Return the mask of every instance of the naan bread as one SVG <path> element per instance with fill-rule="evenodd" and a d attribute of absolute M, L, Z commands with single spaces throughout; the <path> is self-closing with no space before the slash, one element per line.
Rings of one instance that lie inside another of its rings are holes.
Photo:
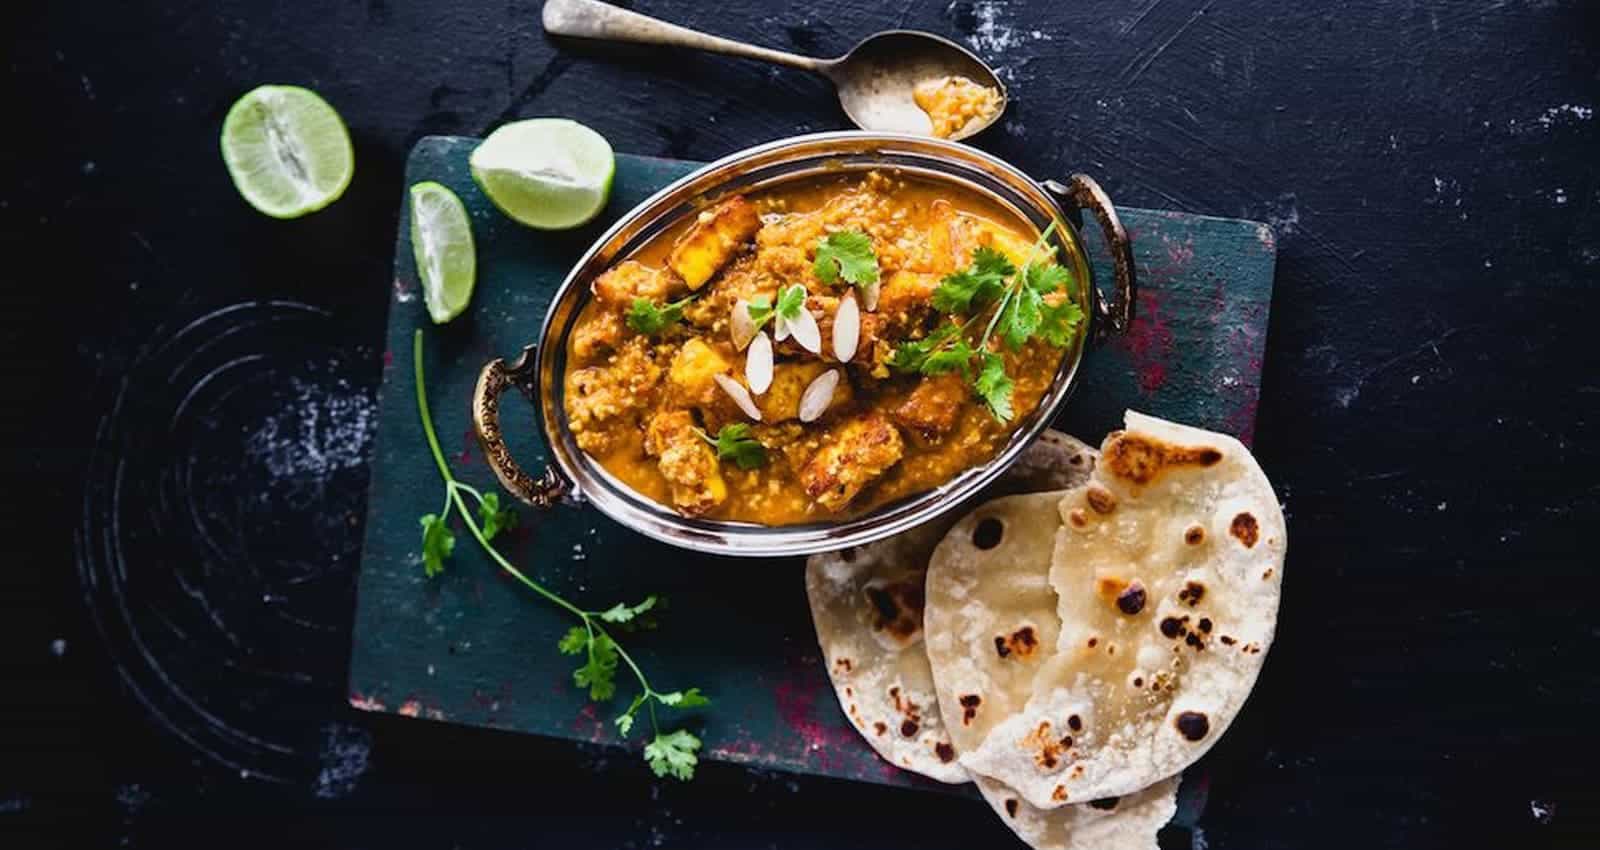
<path fill-rule="evenodd" d="M 923 641 L 923 596 L 929 556 L 955 519 L 940 519 L 884 541 L 840 552 L 813 556 L 807 562 L 806 587 L 821 650 L 842 709 L 875 750 L 893 764 L 951 784 L 968 781 L 942 722 Z M 1094 463 L 1095 450 L 1066 435 L 1048 430 L 1020 456 L 989 492 L 1011 492 L 1036 489 L 1062 490 L 1085 482 Z"/>
<path fill-rule="evenodd" d="M 1051 809 L 1041 809 L 1031 805 L 1013 790 L 998 781 L 975 774 L 974 779 L 979 789 L 1001 819 L 1022 840 L 1036 850 L 1158 850 L 1157 832 L 1174 816 L 1180 779 L 1175 776 L 1130 795 Z"/>
<path fill-rule="evenodd" d="M 1285 522 L 1270 483 L 1248 451 L 1233 438 L 1128 412 L 1124 431 L 1107 436 L 1093 480 L 1061 498 L 1048 586 L 1056 617 L 1044 617 L 1038 578 L 1024 588 L 1018 577 L 968 582 L 961 610 L 973 610 L 968 629 L 952 632 L 963 645 L 940 651 L 936 640 L 928 643 L 942 706 L 972 696 L 983 700 L 975 716 L 954 736 L 964 767 L 1016 788 L 1027 801 L 1044 808 L 1126 794 L 1180 771 L 1206 752 L 1227 728 L 1250 692 L 1274 634 L 1286 541 Z M 1038 653 L 1031 680 L 977 650 L 1019 616 L 1032 618 L 1041 636 L 1051 632 L 1050 652 Z M 947 606 L 930 591 L 927 629 L 941 634 Z M 1010 561 L 993 555 L 967 571 L 980 574 Z M 958 656 L 984 656 L 984 667 L 964 670 Z M 933 589 L 948 539 L 935 555 L 929 587 Z M 1020 535 L 1035 558 L 1037 530 L 1025 529 Z"/>

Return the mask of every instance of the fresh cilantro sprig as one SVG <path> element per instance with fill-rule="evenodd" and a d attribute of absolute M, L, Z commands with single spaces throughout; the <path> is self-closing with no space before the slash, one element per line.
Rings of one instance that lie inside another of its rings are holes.
<path fill-rule="evenodd" d="M 970 316 L 965 323 L 946 322 L 923 339 L 901 344 L 891 355 L 888 365 L 901 371 L 932 375 L 959 371 L 996 421 L 1007 422 L 1014 416 L 1012 397 L 1016 383 L 1005 371 L 1004 356 L 995 349 L 1020 350 L 1030 339 L 1039 338 L 1055 348 L 1070 345 L 1083 318 L 1081 309 L 1068 297 L 1053 304 L 1047 297 L 1070 285 L 1073 276 L 1065 267 L 1037 262 L 1056 225 L 1053 221 L 1040 236 L 1020 271 L 1003 254 L 986 246 L 978 248 L 969 267 L 946 276 L 932 294 L 931 302 L 936 310 L 954 316 Z M 975 345 L 967 343 L 967 331 L 986 313 L 990 318 Z M 979 358 L 974 378 L 972 358 Z"/>
<path fill-rule="evenodd" d="M 964 314 L 970 312 L 975 304 L 979 306 L 993 301 L 1004 293 L 1007 279 L 1015 273 L 1015 267 L 1005 255 L 987 246 L 982 246 L 975 251 L 972 264 L 968 268 L 946 276 L 932 294 L 932 305 L 938 311 L 949 314 Z"/>
<path fill-rule="evenodd" d="M 860 288 L 879 281 L 879 269 L 870 236 L 861 230 L 842 230 L 825 236 L 817 245 L 813 270 L 818 279 L 831 285 L 841 279 Z"/>
<path fill-rule="evenodd" d="M 635 297 L 625 319 L 627 326 L 641 334 L 654 335 L 681 321 L 684 309 L 697 296 L 691 295 L 684 299 L 659 306 L 650 300 L 642 297 Z"/>
<path fill-rule="evenodd" d="M 445 486 L 445 506 L 439 513 L 422 517 L 424 573 L 430 578 L 441 573 L 455 546 L 455 534 L 447 527 L 452 515 L 457 516 L 487 555 L 508 575 L 579 620 L 558 640 L 557 649 L 565 655 L 582 657 L 582 663 L 573 673 L 574 684 L 587 690 L 591 701 L 603 702 L 616 696 L 616 677 L 619 667 L 627 667 L 639 687 L 627 710 L 614 721 L 621 736 L 631 733 L 637 714 L 644 709 L 650 719 L 653 738 L 644 749 L 645 760 L 657 776 L 687 780 L 693 777 L 702 741 L 683 728 L 664 733 L 657 719 L 657 705 L 678 710 L 707 706 L 710 701 L 696 688 L 666 692 L 655 690 L 633 658 L 607 629 L 607 625 L 626 630 L 654 627 L 653 616 L 665 603 L 653 595 L 636 604 L 618 604 L 600 611 L 581 608 L 528 577 L 489 543 L 498 532 L 515 526 L 516 514 L 500 508 L 498 493 L 483 493 L 454 477 L 445 459 L 434 428 L 426 394 L 422 350 L 422 332 L 419 328 L 414 335 L 413 359 L 418 409 L 427 442 Z M 476 517 L 468 508 L 467 496 L 477 501 Z"/>
<path fill-rule="evenodd" d="M 758 468 L 766 463 L 767 457 L 765 446 L 752 436 L 751 427 L 745 423 L 732 423 L 723 426 L 714 438 L 704 432 L 696 429 L 702 439 L 716 449 L 718 460 L 732 459 L 742 469 L 749 470 Z"/>
<path fill-rule="evenodd" d="M 765 323 L 775 317 L 790 321 L 797 318 L 806 301 L 807 293 L 803 285 L 795 284 L 779 290 L 775 305 L 768 298 L 757 298 L 750 301 L 747 307 L 748 314 L 757 329 L 761 328 Z"/>

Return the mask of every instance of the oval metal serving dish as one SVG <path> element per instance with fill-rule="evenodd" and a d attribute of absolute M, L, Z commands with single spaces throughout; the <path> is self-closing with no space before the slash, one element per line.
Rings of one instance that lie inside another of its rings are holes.
<path fill-rule="evenodd" d="M 714 162 L 659 191 L 610 227 L 580 259 L 556 292 L 538 339 L 510 364 L 496 358 L 483 367 L 471 405 L 474 426 L 491 468 L 508 491 L 529 504 L 546 508 L 566 497 L 582 498 L 625 526 L 672 545 L 703 552 L 748 557 L 800 555 L 864 544 L 909 529 L 955 508 L 996 477 L 1050 423 L 1075 388 L 1085 350 L 1106 333 L 1125 331 L 1132 317 L 1135 285 L 1131 246 L 1111 203 L 1093 180 L 1077 174 L 1064 183 L 1036 181 L 1006 162 L 967 146 L 924 137 L 858 132 L 837 132 L 796 137 L 754 147 Z M 624 485 L 579 448 L 566 423 L 563 401 L 566 341 L 594 279 L 679 220 L 730 194 L 755 192 L 796 180 L 874 170 L 896 172 L 928 181 L 948 183 L 990 199 L 1042 230 L 1055 220 L 1055 248 L 1082 288 L 1081 302 L 1089 305 L 1087 324 L 1076 345 L 1063 352 L 1052 386 L 993 459 L 960 473 L 934 489 L 887 504 L 862 515 L 800 525 L 772 526 L 686 517 Z M 535 479 L 512 459 L 499 426 L 499 400 L 507 387 L 515 387 L 535 405 L 538 422 L 551 453 L 551 465 Z M 1087 208 L 1104 230 L 1117 278 L 1108 299 L 1098 290 L 1077 229 Z"/>

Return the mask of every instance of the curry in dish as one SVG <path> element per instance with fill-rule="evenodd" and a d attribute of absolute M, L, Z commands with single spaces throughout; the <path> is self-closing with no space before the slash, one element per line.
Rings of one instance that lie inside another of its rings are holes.
<path fill-rule="evenodd" d="M 622 483 L 681 514 L 775 526 L 844 518 L 937 486 L 993 457 L 1046 393 L 1064 354 L 1079 345 L 1085 292 L 1050 240 L 1014 213 L 960 187 L 875 171 L 798 181 L 754 194 L 726 197 L 668 230 L 598 277 L 568 336 L 563 405 L 577 444 Z"/>

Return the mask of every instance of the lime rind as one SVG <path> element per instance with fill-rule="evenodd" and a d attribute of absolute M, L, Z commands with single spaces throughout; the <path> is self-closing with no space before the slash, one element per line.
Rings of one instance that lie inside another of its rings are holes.
<path fill-rule="evenodd" d="M 316 93 L 298 86 L 265 85 L 249 91 L 235 102 L 224 119 L 220 140 L 221 152 L 232 179 L 241 196 L 258 211 L 276 218 L 295 218 L 324 208 L 343 195 L 354 175 L 354 153 L 347 128 L 335 109 Z"/>
<path fill-rule="evenodd" d="M 580 226 L 594 219 L 606 206 L 615 172 L 615 159 L 611 146 L 600 134 L 576 121 L 548 118 L 519 121 L 500 127 L 475 149 L 469 160 L 473 177 L 497 208 L 516 221 L 536 229 L 561 230 Z"/>
<path fill-rule="evenodd" d="M 447 187 L 431 181 L 414 184 L 409 190 L 412 248 L 427 311 L 433 322 L 443 324 L 460 315 L 470 303 L 475 284 L 476 257 L 469 215 L 459 197 Z"/>

